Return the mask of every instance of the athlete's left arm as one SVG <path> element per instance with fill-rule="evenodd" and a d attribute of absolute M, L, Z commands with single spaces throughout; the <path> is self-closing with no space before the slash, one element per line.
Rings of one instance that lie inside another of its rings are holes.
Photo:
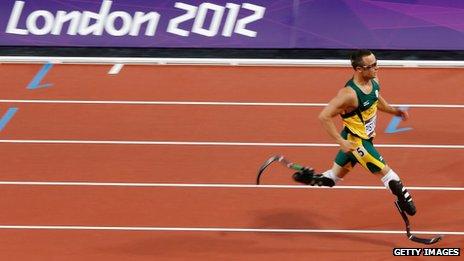
<path fill-rule="evenodd" d="M 407 111 L 404 111 L 398 108 L 392 107 L 384 98 L 379 95 L 378 99 L 378 103 L 377 108 L 381 111 L 400 117 L 404 120 L 407 120 L 409 117 L 409 113 L 408 115 Z"/>

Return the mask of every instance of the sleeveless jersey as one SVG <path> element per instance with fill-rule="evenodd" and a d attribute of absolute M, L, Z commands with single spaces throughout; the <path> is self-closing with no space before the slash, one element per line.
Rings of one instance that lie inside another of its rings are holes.
<path fill-rule="evenodd" d="M 358 108 L 351 112 L 342 115 L 343 123 L 346 130 L 350 133 L 363 139 L 369 139 L 375 137 L 375 130 L 377 114 L 378 95 L 379 95 L 380 88 L 379 84 L 375 81 L 371 79 L 372 89 L 369 94 L 366 94 L 355 84 L 353 78 L 346 83 L 346 88 L 352 88 L 356 93 L 358 101 Z"/>

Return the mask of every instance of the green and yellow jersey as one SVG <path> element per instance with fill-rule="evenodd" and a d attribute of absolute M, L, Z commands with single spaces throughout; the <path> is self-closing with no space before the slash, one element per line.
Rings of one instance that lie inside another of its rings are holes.
<path fill-rule="evenodd" d="M 358 101 L 358 108 L 351 112 L 342 115 L 343 123 L 346 131 L 360 138 L 365 139 L 369 139 L 375 137 L 375 130 L 377 115 L 377 109 L 378 99 L 380 88 L 379 84 L 375 81 L 371 79 L 372 88 L 371 92 L 368 94 L 365 93 L 355 84 L 353 78 L 346 83 L 346 88 L 352 88 L 356 93 Z"/>

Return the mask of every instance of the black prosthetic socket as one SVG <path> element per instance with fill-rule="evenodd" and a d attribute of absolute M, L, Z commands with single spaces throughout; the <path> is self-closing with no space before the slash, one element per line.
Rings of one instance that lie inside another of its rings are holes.
<path fill-rule="evenodd" d="M 399 207 L 409 215 L 411 216 L 415 215 L 416 211 L 416 208 L 413 201 L 411 196 L 408 191 L 403 185 L 401 181 L 393 180 L 392 179 L 389 183 L 389 187 L 392 192 L 396 197 L 397 195 L 397 200 Z"/>
<path fill-rule="evenodd" d="M 304 168 L 304 169 L 293 174 L 293 179 L 297 182 L 307 185 L 316 186 L 314 185 L 321 186 L 326 186 L 331 187 L 335 185 L 335 183 L 332 179 L 322 176 L 324 175 L 319 174 L 315 174 L 315 173 L 314 169 L 312 169 Z"/>

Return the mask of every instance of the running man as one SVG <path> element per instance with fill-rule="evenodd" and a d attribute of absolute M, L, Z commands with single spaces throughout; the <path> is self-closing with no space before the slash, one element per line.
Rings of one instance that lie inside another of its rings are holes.
<path fill-rule="evenodd" d="M 337 154 L 332 168 L 321 174 L 314 174 L 312 170 L 308 169 L 295 173 L 293 177 L 296 182 L 312 185 L 333 186 L 349 173 L 356 163 L 360 163 L 365 169 L 378 176 L 387 188 L 397 197 L 400 208 L 408 214 L 413 215 L 417 212 L 411 196 L 402 183 L 399 177 L 385 162 L 383 158 L 373 145 L 377 114 L 377 110 L 401 117 L 403 120 L 407 120 L 409 116 L 407 112 L 390 106 L 380 94 L 380 87 L 377 75 L 378 68 L 376 58 L 370 50 L 358 50 L 351 55 L 351 64 L 354 70 L 354 75 L 322 111 L 318 118 L 327 132 L 340 146 L 340 150 Z M 344 127 L 339 134 L 332 119 L 339 114 L 342 118 Z"/>

